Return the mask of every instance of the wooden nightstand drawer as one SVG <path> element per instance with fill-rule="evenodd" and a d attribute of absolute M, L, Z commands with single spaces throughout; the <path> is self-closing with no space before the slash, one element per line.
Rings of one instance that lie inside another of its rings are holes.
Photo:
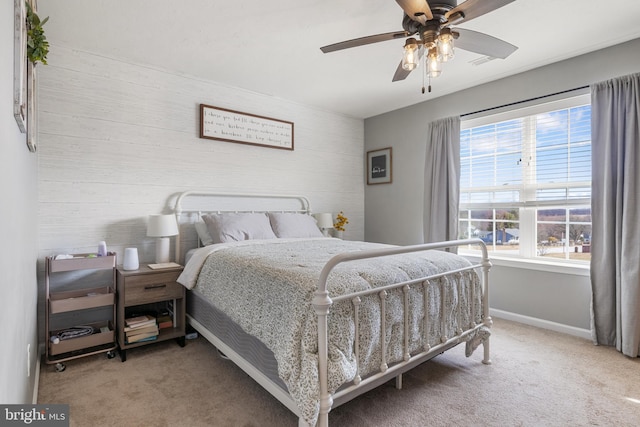
<path fill-rule="evenodd" d="M 126 279 L 124 301 L 126 306 L 130 305 L 141 304 L 183 297 L 184 287 L 176 281 L 178 275 L 174 272 L 167 272 L 158 274 L 127 277 Z"/>

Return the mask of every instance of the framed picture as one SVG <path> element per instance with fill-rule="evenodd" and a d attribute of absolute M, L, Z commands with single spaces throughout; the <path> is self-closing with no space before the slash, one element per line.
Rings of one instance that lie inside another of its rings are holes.
<path fill-rule="evenodd" d="M 226 109 L 200 103 L 200 138 L 210 139 L 289 150 L 294 150 L 294 124 L 287 121 Z"/>
<path fill-rule="evenodd" d="M 26 16 L 26 8 L 24 0 L 14 0 L 14 104 L 14 115 L 19 128 L 22 133 L 25 133 L 27 129 L 27 39 Z"/>
<path fill-rule="evenodd" d="M 391 146 L 386 148 L 380 149 L 367 152 L 367 184 L 377 184 L 392 183 L 392 150 Z"/>
<path fill-rule="evenodd" d="M 26 142 L 30 152 L 36 152 L 36 146 L 38 131 L 37 96 L 36 67 L 33 63 L 29 62 L 27 66 L 27 135 Z"/>

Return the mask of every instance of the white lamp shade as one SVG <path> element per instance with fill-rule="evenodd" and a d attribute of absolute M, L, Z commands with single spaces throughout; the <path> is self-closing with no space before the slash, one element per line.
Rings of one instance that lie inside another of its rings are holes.
<path fill-rule="evenodd" d="M 317 213 L 319 214 L 314 214 L 314 216 L 317 222 L 317 224 L 320 229 L 324 229 L 333 228 L 333 218 L 331 213 Z"/>
<path fill-rule="evenodd" d="M 167 215 L 157 214 L 159 215 L 150 215 L 149 217 L 147 231 L 147 236 L 152 237 L 159 237 L 174 236 L 178 234 L 178 228 L 175 216 L 171 214 Z"/>

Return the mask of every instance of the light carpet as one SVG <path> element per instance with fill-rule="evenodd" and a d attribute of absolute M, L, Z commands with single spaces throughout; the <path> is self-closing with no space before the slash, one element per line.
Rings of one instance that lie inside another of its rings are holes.
<path fill-rule="evenodd" d="M 482 365 L 482 347 L 469 358 L 464 357 L 464 344 L 404 374 L 403 389 L 396 390 L 392 381 L 332 410 L 328 422 L 334 426 L 631 426 L 640 426 L 640 359 L 630 359 L 612 348 L 595 346 L 588 340 L 495 318 L 491 346 L 493 365 Z M 294 415 L 231 362 L 220 358 L 215 348 L 201 337 L 180 348 L 173 340 L 128 350 L 126 362 L 100 355 L 69 361 L 65 372 L 57 373 L 52 365 L 42 365 L 39 386 L 38 404 L 66 403 L 70 405 L 70 426 L 296 426 L 298 421 Z"/>

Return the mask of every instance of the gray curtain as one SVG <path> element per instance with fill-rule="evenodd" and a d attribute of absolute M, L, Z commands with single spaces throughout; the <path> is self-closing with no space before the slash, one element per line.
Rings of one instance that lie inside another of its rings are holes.
<path fill-rule="evenodd" d="M 592 294 L 592 333 L 595 344 L 614 346 L 626 356 L 638 357 L 640 342 L 640 119 L 640 73 L 595 84 L 591 86 L 592 120 L 592 246 L 591 272 Z"/>
<path fill-rule="evenodd" d="M 460 117 L 450 117 L 430 123 L 428 127 L 425 165 L 424 194 L 424 242 L 427 243 L 457 239 L 458 233 L 459 182 L 460 178 Z"/>

